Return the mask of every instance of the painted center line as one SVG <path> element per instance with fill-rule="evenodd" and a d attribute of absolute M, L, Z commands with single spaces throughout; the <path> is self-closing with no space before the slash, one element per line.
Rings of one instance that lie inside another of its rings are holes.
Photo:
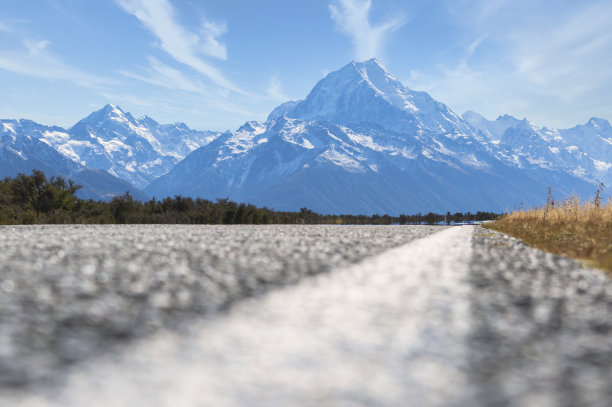
<path fill-rule="evenodd" d="M 294 286 L 239 303 L 227 313 L 194 327 L 188 334 L 165 332 L 128 346 L 111 360 L 93 360 L 76 367 L 71 373 L 64 389 L 52 394 L 34 394 L 20 400 L 20 405 L 105 406 L 143 405 L 168 406 L 370 405 L 421 405 L 464 405 L 473 400 L 466 373 L 466 338 L 469 332 L 469 286 L 466 280 L 471 256 L 472 227 L 450 228 L 370 258 L 349 267 L 308 279 Z"/>

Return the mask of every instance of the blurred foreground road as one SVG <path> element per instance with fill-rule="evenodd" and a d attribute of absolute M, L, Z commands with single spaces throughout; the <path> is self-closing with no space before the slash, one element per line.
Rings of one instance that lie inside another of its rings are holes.
<path fill-rule="evenodd" d="M 575 261 L 534 250 L 515 240 L 477 227 L 375 226 L 50 226 L 0 228 L 0 406 L 350 406 L 612 406 L 612 278 L 603 272 L 583 268 Z"/>

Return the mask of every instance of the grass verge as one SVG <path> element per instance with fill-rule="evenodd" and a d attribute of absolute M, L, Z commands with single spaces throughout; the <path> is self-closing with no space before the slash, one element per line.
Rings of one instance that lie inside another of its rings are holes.
<path fill-rule="evenodd" d="M 567 256 L 585 261 L 590 265 L 612 272 L 612 198 L 605 203 L 601 202 L 599 189 L 595 199 L 591 202 L 580 202 L 577 197 L 572 197 L 556 205 L 550 193 L 547 205 L 543 207 L 517 211 L 505 215 L 493 222 L 483 225 L 487 228 L 502 232 L 520 239 L 526 243 L 546 251 Z"/>

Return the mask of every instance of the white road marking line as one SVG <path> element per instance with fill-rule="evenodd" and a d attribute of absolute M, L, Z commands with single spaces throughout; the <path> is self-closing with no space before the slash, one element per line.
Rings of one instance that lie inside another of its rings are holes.
<path fill-rule="evenodd" d="M 466 340 L 470 328 L 468 270 L 471 254 L 472 227 L 454 227 L 398 247 L 349 267 L 308 279 L 294 286 L 239 303 L 226 314 L 204 322 L 187 335 L 165 332 L 132 344 L 111 360 L 87 361 L 73 370 L 64 389 L 58 394 L 32 394 L 18 397 L 20 406 L 171 406 L 255 406 L 328 405 L 441 406 L 470 404 L 473 399 L 465 372 Z"/>

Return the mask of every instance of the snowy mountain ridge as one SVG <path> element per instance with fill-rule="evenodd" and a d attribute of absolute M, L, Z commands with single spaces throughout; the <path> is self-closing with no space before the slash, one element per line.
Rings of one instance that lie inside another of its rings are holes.
<path fill-rule="evenodd" d="M 544 165 L 533 157 L 520 157 L 511 150 L 500 148 L 501 140 L 495 140 L 425 93 L 407 89 L 375 59 L 361 63 L 352 62 L 319 81 L 305 99 L 284 103 L 273 111 L 266 122 L 248 122 L 237 131 L 220 137 L 189 155 L 168 173 L 152 182 L 145 190 L 152 195 L 182 194 L 212 199 L 222 197 L 293 211 L 305 205 L 322 213 L 390 213 L 457 210 L 503 210 L 514 204 L 540 201 L 548 184 L 554 184 L 559 193 L 568 195 L 574 192 L 585 194 L 592 192 L 595 181 L 589 172 L 568 171 L 565 167 Z M 533 124 L 507 117 L 505 121 L 528 134 L 535 130 Z M 504 145 L 528 140 L 515 133 L 515 139 L 508 135 Z"/>
<path fill-rule="evenodd" d="M 473 112 L 466 112 L 463 116 L 466 121 L 492 139 L 497 144 L 499 157 L 512 161 L 519 167 L 537 166 L 560 170 L 572 173 L 582 178 L 602 182 L 607 185 L 612 185 L 612 127 L 606 119 L 591 118 L 585 125 L 579 125 L 569 129 L 551 129 L 537 126 L 525 119 L 521 120 L 508 115 L 500 116 L 494 121 L 490 121 Z"/>
<path fill-rule="evenodd" d="M 108 200 L 115 196 L 129 192 L 138 199 L 147 199 L 146 195 L 128 182 L 120 179 L 102 170 L 90 168 L 71 158 L 69 152 L 62 153 L 49 145 L 43 138 L 48 137 L 65 137 L 65 130 L 61 128 L 44 126 L 29 120 L 0 120 L 0 177 L 11 177 L 21 173 L 29 173 L 34 169 L 42 170 L 49 176 L 60 176 L 72 179 L 84 187 L 76 194 L 85 199 Z"/>
<path fill-rule="evenodd" d="M 162 125 L 147 116 L 137 118 L 111 104 L 91 114 L 68 129 L 42 126 L 30 121 L 0 121 L 0 135 L 8 157 L 26 156 L 34 151 L 44 151 L 57 162 L 105 171 L 145 190 L 148 196 L 162 197 L 180 195 L 211 199 L 224 198 L 285 210 L 296 210 L 305 206 L 323 213 L 399 213 L 431 211 L 500 211 L 522 204 L 540 204 L 550 184 L 559 197 L 577 193 L 584 197 L 592 194 L 598 181 L 612 182 L 612 128 L 606 120 L 593 118 L 583 125 L 564 130 L 541 128 L 528 121 L 505 115 L 492 122 L 474 112 L 458 115 L 426 93 L 414 91 L 406 87 L 375 59 L 362 62 L 352 62 L 321 79 L 304 99 L 285 102 L 272 111 L 265 122 L 249 121 L 235 131 L 223 133 L 193 130 L 181 123 Z M 14 141 L 25 136 L 39 147 L 33 150 Z"/>
<path fill-rule="evenodd" d="M 138 189 L 165 173 L 192 151 L 206 144 L 220 134 L 216 132 L 192 130 L 183 123 L 161 124 L 147 116 L 138 119 L 114 105 L 108 105 L 92 113 L 67 130 L 56 126 L 45 126 L 29 120 L 0 120 L 0 147 L 4 148 L 5 158 L 0 169 L 3 176 L 13 176 L 20 172 L 28 172 L 35 168 L 41 169 L 50 174 L 78 178 L 78 182 L 86 186 L 103 176 L 105 187 L 90 193 L 84 187 L 84 196 L 104 199 L 130 191 L 141 200 L 148 197 Z M 89 180 L 77 174 L 87 174 L 96 180 Z"/>
<path fill-rule="evenodd" d="M 78 160 L 84 165 L 104 170 L 127 181 L 140 188 L 144 187 L 154 179 L 164 174 L 192 151 L 206 144 L 220 134 L 216 132 L 192 130 L 182 123 L 162 125 L 147 116 L 137 119 L 114 105 L 107 105 L 100 110 L 94 112 L 67 130 L 62 137 L 45 136 L 43 140 L 67 156 Z"/>
<path fill-rule="evenodd" d="M 470 132 L 469 126 L 449 108 L 430 97 L 427 93 L 410 90 L 392 75 L 375 58 L 364 62 L 352 62 L 339 70 L 329 74 L 318 83 L 304 100 L 281 105 L 268 118 L 273 119 L 282 113 L 286 117 L 310 120 L 325 121 L 340 124 L 351 124 L 365 121 L 399 132 L 425 132 L 446 133 L 450 136 Z"/>

